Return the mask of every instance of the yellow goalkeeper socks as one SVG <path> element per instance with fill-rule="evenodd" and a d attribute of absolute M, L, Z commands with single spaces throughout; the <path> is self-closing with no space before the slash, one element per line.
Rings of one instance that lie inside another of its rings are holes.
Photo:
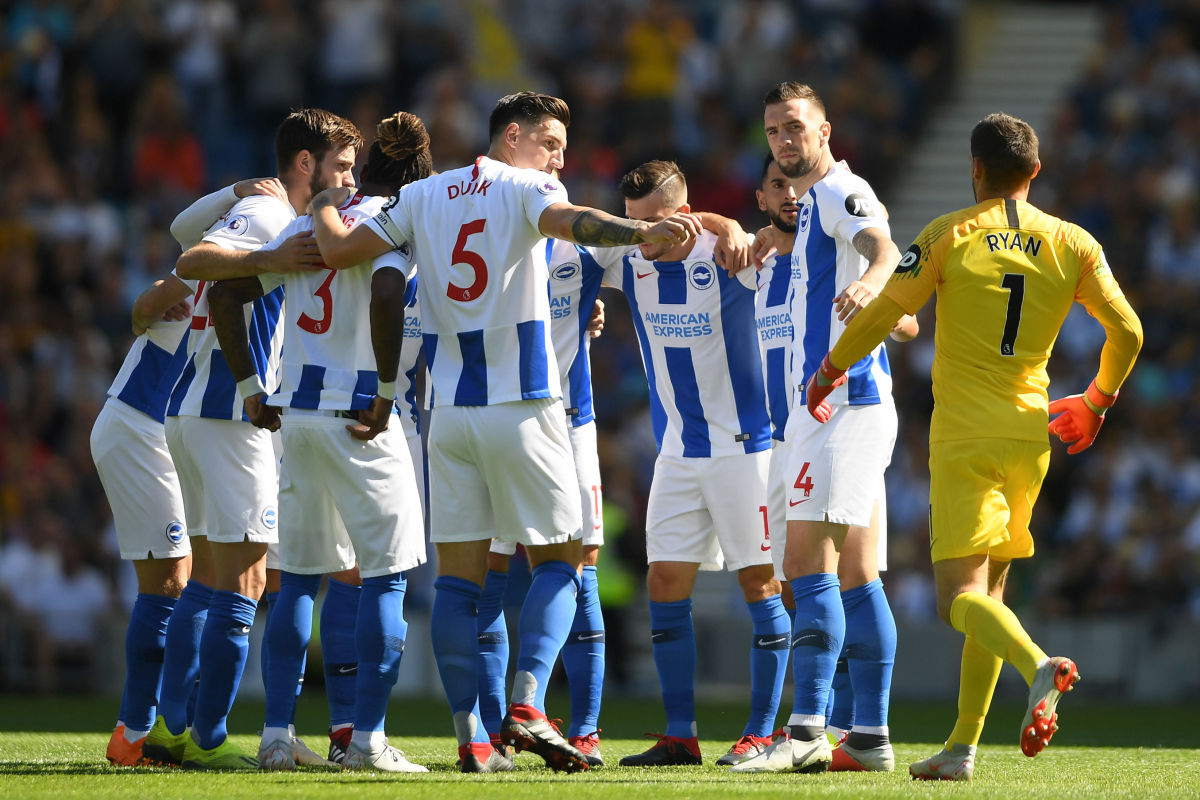
<path fill-rule="evenodd" d="M 981 646 L 973 636 L 967 635 L 964 644 L 962 656 L 958 702 L 958 717 L 954 728 L 946 742 L 948 748 L 956 744 L 974 745 L 978 744 L 1003 661 Z"/>
<path fill-rule="evenodd" d="M 963 633 L 969 638 L 974 637 L 983 648 L 1017 668 L 1025 679 L 1031 685 L 1039 663 L 1047 659 L 1046 654 L 1033 642 L 1016 617 L 1008 607 L 986 594 L 975 592 L 966 592 L 956 597 L 951 606 L 951 624 L 957 630 Z"/>

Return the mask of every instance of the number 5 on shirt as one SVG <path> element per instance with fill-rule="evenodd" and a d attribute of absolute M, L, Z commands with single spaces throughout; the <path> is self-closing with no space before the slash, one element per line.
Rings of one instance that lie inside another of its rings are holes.
<path fill-rule="evenodd" d="M 478 219 L 462 224 L 453 251 L 453 265 L 465 264 L 471 267 L 474 273 L 474 280 L 470 286 L 463 287 L 451 282 L 446 293 L 450 299 L 461 302 L 466 302 L 479 298 L 488 285 L 487 265 L 479 254 L 467 248 L 467 241 L 470 236 L 480 233 L 484 230 L 486 220 Z"/>

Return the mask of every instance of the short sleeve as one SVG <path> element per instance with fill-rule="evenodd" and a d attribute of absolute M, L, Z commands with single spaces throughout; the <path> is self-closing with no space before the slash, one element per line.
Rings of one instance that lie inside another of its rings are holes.
<path fill-rule="evenodd" d="M 527 170 L 521 185 L 521 192 L 528 221 L 535 230 L 540 230 L 540 217 L 548 207 L 557 203 L 568 203 L 568 198 L 566 190 L 562 183 L 548 174 L 540 173 L 534 170 Z"/>
<path fill-rule="evenodd" d="M 849 190 L 842 199 L 842 208 L 834 210 L 834 224 L 831 232 L 834 237 L 850 243 L 859 232 L 870 228 L 880 228 L 885 235 L 890 237 L 890 227 L 888 223 L 886 211 L 866 181 L 856 180 L 848 186 Z"/>
<path fill-rule="evenodd" d="M 410 273 L 413 264 L 412 249 L 410 244 L 406 242 L 396 248 L 375 258 L 372 262 L 371 270 L 372 274 L 382 269 L 391 268 L 398 270 L 401 274 L 406 276 Z"/>
<path fill-rule="evenodd" d="M 396 249 L 413 238 L 411 217 L 408 207 L 408 199 L 410 187 L 406 186 L 401 189 L 400 193 L 389 198 L 379 213 L 360 223 Z"/>
<path fill-rule="evenodd" d="M 253 196 L 241 200 L 220 220 L 208 231 L 203 240 L 227 249 L 238 250 L 253 250 L 258 249 L 275 238 L 295 217 L 290 207 L 284 205 L 280 200 L 271 197 Z"/>

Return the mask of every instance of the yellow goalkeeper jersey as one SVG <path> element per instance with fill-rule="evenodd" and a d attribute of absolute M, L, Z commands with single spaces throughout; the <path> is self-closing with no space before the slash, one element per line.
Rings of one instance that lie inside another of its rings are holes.
<path fill-rule="evenodd" d="M 1026 202 L 1009 199 L 989 199 L 972 207 L 941 216 L 926 226 L 906 253 L 882 293 L 911 314 L 919 310 L 932 292 L 937 291 L 935 347 L 932 375 L 935 404 L 930 429 L 930 442 L 989 437 L 1045 442 L 1047 438 L 1047 362 L 1061 326 L 1075 300 L 1106 324 L 1119 314 L 1112 303 L 1128 308 L 1097 241 L 1081 227 L 1045 213 Z"/>

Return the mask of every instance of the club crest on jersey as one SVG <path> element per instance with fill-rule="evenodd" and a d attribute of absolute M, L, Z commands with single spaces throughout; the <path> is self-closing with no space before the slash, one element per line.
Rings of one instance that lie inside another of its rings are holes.
<path fill-rule="evenodd" d="M 804 232 L 806 231 L 810 221 L 812 212 L 812 203 L 805 203 L 800 206 L 797 224 L 799 232 Z"/>
<path fill-rule="evenodd" d="M 852 193 L 846 197 L 845 203 L 845 207 L 848 213 L 860 217 L 870 217 L 878 215 L 878 207 L 875 201 L 859 193 Z"/>
<path fill-rule="evenodd" d="M 228 219 L 225 226 L 228 231 L 236 235 L 242 235 L 248 230 L 249 226 L 247 217 L 243 215 L 236 215 Z"/>
<path fill-rule="evenodd" d="M 705 290 L 710 288 L 716 283 L 716 273 L 714 265 L 708 262 L 701 261 L 691 265 L 688 270 L 687 277 L 690 284 L 695 288 L 701 290 Z"/>
<path fill-rule="evenodd" d="M 173 544 L 178 544 L 183 541 L 185 534 L 185 526 L 180 520 L 174 520 L 166 526 L 164 533 L 167 539 Z"/>
<path fill-rule="evenodd" d="M 274 506 L 264 508 L 260 516 L 261 521 L 264 526 L 270 529 L 275 529 L 277 522 L 277 510 Z"/>
<path fill-rule="evenodd" d="M 558 280 L 565 281 L 570 279 L 577 275 L 580 269 L 580 265 L 575 262 L 567 262 L 554 269 L 551 273 L 552 277 Z"/>
<path fill-rule="evenodd" d="M 548 195 L 560 189 L 561 185 L 554 181 L 546 181 L 537 187 L 538 191 L 544 195 Z"/>

